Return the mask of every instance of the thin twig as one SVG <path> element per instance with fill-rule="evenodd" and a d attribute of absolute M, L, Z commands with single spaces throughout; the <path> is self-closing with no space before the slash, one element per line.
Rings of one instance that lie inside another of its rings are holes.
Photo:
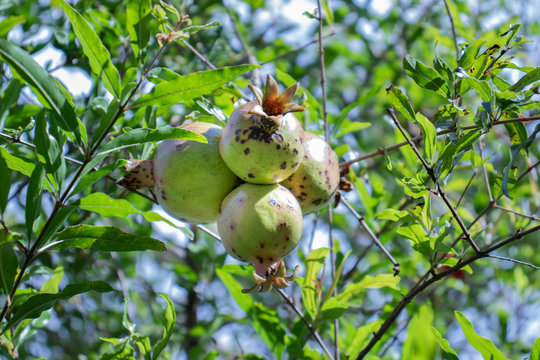
<path fill-rule="evenodd" d="M 456 209 L 458 208 L 465 194 L 469 188 L 473 180 L 477 174 L 477 170 L 474 170 L 473 174 L 470 179 L 463 192 L 462 192 L 458 201 L 456 204 Z"/>
<path fill-rule="evenodd" d="M 453 35 L 454 44 L 456 52 L 456 62 L 459 58 L 459 49 L 458 45 L 457 34 L 455 28 L 454 21 L 452 16 L 448 5 L 447 0 L 444 0 L 445 5 L 448 16 L 450 21 L 452 33 Z"/>
<path fill-rule="evenodd" d="M 318 44 L 319 40 L 318 39 L 314 39 L 305 44 L 298 47 L 294 49 L 290 50 L 278 55 L 273 58 L 261 63 L 261 65 L 268 64 L 268 63 L 273 64 L 277 60 L 281 58 L 286 57 L 294 53 L 299 52 L 314 44 Z M 323 40 L 324 39 L 335 35 L 335 29 L 332 29 L 331 32 L 323 36 Z"/>
<path fill-rule="evenodd" d="M 540 221 L 540 219 L 532 215 L 529 215 L 504 207 L 496 204 L 493 206 L 503 211 L 522 217 L 535 221 Z"/>
<path fill-rule="evenodd" d="M 491 255 L 491 254 L 486 257 L 502 260 L 512 262 L 530 267 L 537 270 L 540 270 L 540 267 L 529 263 L 518 260 L 511 258 L 494 255 Z"/>
<path fill-rule="evenodd" d="M 206 58 L 186 40 L 182 40 L 182 43 L 192 52 L 207 66 L 211 69 L 216 69 L 216 67 Z"/>
<path fill-rule="evenodd" d="M 223 3 L 223 5 L 227 12 L 231 21 L 237 37 L 241 43 L 244 52 L 247 57 L 250 64 L 258 64 L 257 60 L 250 48 L 243 37 L 235 17 L 230 8 Z M 259 69 L 257 68 L 252 70 L 252 82 L 255 87 L 260 87 L 261 82 L 260 73 Z"/>
<path fill-rule="evenodd" d="M 422 164 L 428 174 L 436 186 L 436 190 L 439 197 L 441 198 L 448 208 L 461 229 L 466 240 L 474 250 L 475 252 L 479 252 L 480 250 L 478 246 L 474 241 L 463 221 L 457 211 L 455 207 L 453 206 L 438 182 L 433 170 L 427 163 L 414 144 L 410 139 L 408 135 L 399 122 L 394 112 L 393 108 L 389 108 L 388 111 L 394 123 L 398 128 L 403 135 Z"/>
<path fill-rule="evenodd" d="M 363 228 L 368 234 L 373 243 L 380 249 L 391 262 L 393 266 L 394 274 L 396 277 L 400 271 L 400 263 L 397 262 L 384 246 L 373 232 L 362 216 L 356 211 L 344 197 L 342 197 L 341 201 L 351 213 L 359 222 Z"/>
<path fill-rule="evenodd" d="M 331 142 L 328 124 L 327 104 L 326 81 L 326 77 L 323 40 L 323 24 L 324 12 L 321 4 L 321 0 L 317 0 L 318 20 L 318 46 L 320 71 L 321 77 L 320 81 L 322 92 L 322 107 L 324 127 L 325 139 L 328 144 Z M 328 205 L 328 212 L 329 237 L 330 245 L 331 275 L 334 280 L 336 277 L 335 248 L 334 239 L 332 235 L 333 222 L 332 211 L 332 206 Z M 334 322 L 334 335 L 335 353 L 334 357 L 339 360 L 340 356 L 339 345 L 339 321 L 337 318 Z M 332 295 L 337 296 L 337 287 L 334 287 Z"/>
<path fill-rule="evenodd" d="M 304 316 L 300 309 L 298 309 L 289 297 L 285 293 L 282 289 L 275 288 L 276 290 L 282 297 L 287 303 L 295 312 L 305 324 L 314 338 L 329 357 L 331 359 L 335 359 L 331 354 L 329 350 L 324 343 L 321 337 L 318 333 Z"/>
<path fill-rule="evenodd" d="M 493 251 L 510 243 L 518 240 L 525 236 L 540 230 L 540 224 L 523 232 L 518 230 L 516 233 L 505 240 L 486 249 L 475 253 L 468 258 L 463 260 L 454 266 L 434 275 L 428 279 L 430 272 L 428 271 L 413 287 L 394 308 L 393 310 L 383 323 L 377 332 L 374 333 L 370 341 L 362 350 L 358 355 L 357 360 L 362 360 L 390 328 L 400 314 L 411 301 L 419 294 L 434 283 L 452 274 L 479 259 L 487 257 Z"/>
<path fill-rule="evenodd" d="M 486 166 L 484 162 L 482 165 L 484 180 L 488 194 L 489 200 L 491 203 L 493 200 L 493 198 L 490 185 L 486 167 Z M 480 157 L 482 160 L 483 162 L 483 146 L 481 141 L 479 142 L 480 146 Z"/>
<path fill-rule="evenodd" d="M 340 163 L 340 167 L 349 166 L 357 162 L 363 161 L 377 156 L 382 155 L 386 152 L 390 152 L 408 144 L 407 140 L 402 142 L 397 143 L 384 148 L 381 147 L 371 153 L 365 154 L 357 158 L 353 159 Z M 491 124 L 492 126 L 518 122 L 527 122 L 536 120 L 540 120 L 540 115 L 535 115 L 535 116 L 520 118 L 516 118 L 504 120 L 495 121 Z M 437 136 L 440 136 L 456 132 L 456 129 L 446 129 L 437 132 Z M 462 131 L 475 130 L 481 127 L 477 125 L 469 125 L 461 128 Z M 412 142 L 417 143 L 423 139 L 423 135 L 419 135 L 411 139 Z"/>

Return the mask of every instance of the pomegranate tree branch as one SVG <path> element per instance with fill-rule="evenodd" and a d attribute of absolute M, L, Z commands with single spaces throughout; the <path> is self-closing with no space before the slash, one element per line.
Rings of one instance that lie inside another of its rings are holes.
<path fill-rule="evenodd" d="M 323 24 L 324 12 L 321 4 L 321 0 L 317 0 L 318 22 L 318 40 L 319 64 L 321 77 L 320 81 L 322 92 L 322 107 L 325 139 L 328 144 L 330 144 L 330 136 L 328 123 L 327 104 L 326 79 L 323 38 Z M 327 208 L 328 218 L 330 251 L 331 273 L 332 279 L 336 279 L 335 247 L 334 240 L 332 234 L 333 222 L 332 211 L 332 207 L 330 204 Z M 334 322 L 334 336 L 335 352 L 334 358 L 339 359 L 340 358 L 339 345 L 339 321 L 337 318 Z M 337 296 L 337 287 L 334 287 L 332 295 Z"/>
<path fill-rule="evenodd" d="M 526 262 L 511 258 L 494 255 L 488 255 L 487 257 L 501 260 L 505 261 L 512 262 L 530 267 L 537 270 L 540 270 L 540 267 Z"/>
<path fill-rule="evenodd" d="M 434 183 L 436 187 L 437 195 L 441 198 L 448 208 L 461 229 L 466 240 L 474 250 L 475 252 L 479 252 L 480 250 L 478 246 L 474 241 L 463 221 L 457 211 L 448 198 L 442 188 L 438 182 L 434 172 L 420 153 L 403 128 L 396 117 L 393 108 L 389 108 L 388 111 L 394 123 L 398 128 L 405 138 L 411 147 L 413 151 L 421 162 L 424 168 Z"/>
<path fill-rule="evenodd" d="M 394 275 L 397 276 L 400 271 L 400 265 L 393 257 L 384 246 L 373 232 L 369 226 L 366 222 L 364 216 L 361 216 L 350 204 L 343 196 L 341 201 L 351 213 L 359 222 L 362 227 L 368 234 L 373 243 L 380 249 L 391 262 L 393 265 Z"/>
<path fill-rule="evenodd" d="M 427 275 L 431 273 L 431 269 L 421 278 L 396 306 L 380 327 L 378 331 L 374 333 L 370 341 L 359 354 L 356 359 L 360 360 L 364 358 L 374 346 L 390 328 L 400 314 L 413 299 L 419 294 L 433 284 L 452 274 L 466 266 L 482 258 L 490 257 L 491 252 L 499 248 L 509 244 L 537 231 L 540 230 L 540 224 L 525 231 L 518 231 L 507 239 L 488 248 L 475 253 L 468 258 L 445 270 L 430 277 Z"/>
<path fill-rule="evenodd" d="M 380 148 L 372 152 L 363 155 L 357 158 L 353 159 L 340 163 L 340 167 L 349 166 L 357 162 L 363 161 L 377 156 L 382 155 L 386 152 L 390 152 L 408 144 L 407 140 L 389 146 L 385 148 L 380 147 Z M 518 122 L 527 122 L 536 120 L 540 120 L 540 115 L 535 115 L 535 116 L 515 118 L 511 119 L 495 121 L 491 124 L 492 126 Z M 446 129 L 437 132 L 437 136 L 446 135 L 446 134 L 455 133 L 457 129 Z M 461 128 L 463 131 L 479 129 L 481 127 L 477 125 L 469 125 Z M 412 142 L 417 143 L 423 139 L 423 135 L 419 135 L 410 139 Z"/>
<path fill-rule="evenodd" d="M 444 0 L 444 2 L 446 9 L 450 22 L 452 32 L 453 36 L 454 44 L 456 52 L 456 61 L 458 60 L 459 54 L 459 49 L 458 44 L 457 35 L 455 27 L 453 18 L 450 11 L 447 0 Z"/>
<path fill-rule="evenodd" d="M 282 297 L 287 303 L 295 312 L 305 324 L 309 330 L 312 335 L 331 360 L 335 359 L 331 354 L 328 348 L 327 348 L 318 332 L 317 332 L 305 317 L 301 311 L 301 310 L 297 308 L 290 298 L 286 294 L 282 289 L 275 288 L 276 290 Z"/>

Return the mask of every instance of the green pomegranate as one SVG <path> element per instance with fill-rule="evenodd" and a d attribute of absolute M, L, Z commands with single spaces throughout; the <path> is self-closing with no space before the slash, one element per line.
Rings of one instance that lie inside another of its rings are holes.
<path fill-rule="evenodd" d="M 303 156 L 303 130 L 301 124 L 291 112 L 304 110 L 300 105 L 290 103 L 298 88 L 298 83 L 288 88 L 280 95 L 277 84 L 272 77 L 268 76 L 265 95 L 260 89 L 250 86 L 257 100 L 243 105 L 236 109 L 231 115 L 226 125 L 220 143 L 220 154 L 229 168 L 244 181 L 257 184 L 269 184 L 278 183 L 291 175 L 299 165 Z"/>
<path fill-rule="evenodd" d="M 303 215 L 317 211 L 327 205 L 332 199 L 338 188 L 340 180 L 338 157 L 326 141 L 317 135 L 306 131 L 304 137 L 304 157 L 298 169 L 288 178 L 281 183 L 281 184 L 289 189 L 296 197 L 302 209 Z"/>
<path fill-rule="evenodd" d="M 214 124 L 203 122 L 195 122 L 180 127 L 203 135 L 207 140 L 206 144 L 190 140 L 178 139 L 165 140 L 159 146 L 155 153 L 154 160 L 138 161 L 132 161 L 124 168 L 131 173 L 120 179 L 120 183 L 136 188 L 153 187 L 159 204 L 166 212 L 177 219 L 191 223 L 208 223 L 217 221 L 219 208 L 224 197 L 241 182 L 228 168 L 221 158 L 219 151 L 219 142 L 222 132 L 222 128 Z"/>
<path fill-rule="evenodd" d="M 223 244 L 230 255 L 239 260 L 254 264 L 256 274 L 255 278 L 258 285 L 268 280 L 267 284 L 276 283 L 276 274 L 280 273 L 283 268 L 280 264 L 282 258 L 292 252 L 298 243 L 302 234 L 302 215 L 300 206 L 292 193 L 284 187 L 278 184 L 260 185 L 245 183 L 233 190 L 222 203 L 218 220 L 218 230 L 221 236 Z M 284 273 L 279 275 L 279 278 L 284 278 Z M 263 291 L 267 291 L 266 287 Z"/>

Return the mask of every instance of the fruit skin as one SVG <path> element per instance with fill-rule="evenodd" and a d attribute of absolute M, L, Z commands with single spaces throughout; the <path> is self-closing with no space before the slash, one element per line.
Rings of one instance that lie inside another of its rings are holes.
<path fill-rule="evenodd" d="M 338 157 L 326 141 L 317 135 L 306 131 L 304 134 L 304 144 L 305 150 L 303 159 L 298 169 L 288 178 L 281 183 L 281 184 L 289 189 L 296 197 L 301 206 L 304 215 L 313 212 L 317 211 L 325 206 L 330 202 L 337 190 L 340 182 L 340 177 Z"/>
<path fill-rule="evenodd" d="M 292 252 L 301 238 L 303 223 L 300 205 L 292 193 L 284 187 L 278 184 L 266 185 L 258 185 L 245 183 L 233 190 L 225 199 L 222 204 L 218 221 L 218 230 L 221 236 L 223 244 L 230 255 L 239 260 L 249 262 L 253 264 L 258 275 L 264 278 L 273 273 L 278 266 L 282 258 Z"/>
<path fill-rule="evenodd" d="M 278 183 L 292 174 L 298 168 L 303 156 L 303 130 L 300 123 L 292 113 L 268 117 L 249 113 L 259 104 L 255 102 L 250 102 L 239 107 L 231 114 L 223 133 L 220 144 L 220 153 L 224 161 L 233 172 L 244 181 L 257 184 L 269 184 Z"/>
<path fill-rule="evenodd" d="M 219 155 L 219 142 L 222 132 L 222 128 L 214 124 L 203 122 L 194 122 L 180 127 L 201 134 L 207 139 L 207 144 L 197 142 L 192 140 L 176 139 L 166 140 L 161 143 L 156 151 L 154 159 L 154 168 L 155 190 L 158 202 L 165 211 L 175 218 L 192 223 L 208 223 L 216 221 L 221 203 L 225 197 L 240 181 L 228 168 Z"/>

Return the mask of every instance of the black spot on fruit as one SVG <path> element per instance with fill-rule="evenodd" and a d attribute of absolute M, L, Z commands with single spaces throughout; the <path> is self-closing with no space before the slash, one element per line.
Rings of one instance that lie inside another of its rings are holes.
<path fill-rule="evenodd" d="M 283 228 L 287 226 L 287 223 L 283 222 L 279 223 L 277 226 L 277 230 L 281 230 Z"/>
<path fill-rule="evenodd" d="M 257 257 L 257 259 L 261 265 L 263 262 L 263 258 L 261 257 Z"/>
<path fill-rule="evenodd" d="M 236 142 L 240 141 L 240 137 L 238 136 L 236 136 L 235 139 Z"/>
<path fill-rule="evenodd" d="M 235 135 L 239 135 L 242 131 L 241 129 L 236 129 L 235 131 Z M 246 129 L 245 131 L 247 131 Z"/>
<path fill-rule="evenodd" d="M 176 149 L 181 149 L 182 148 L 182 144 L 177 144 L 176 147 Z"/>
<path fill-rule="evenodd" d="M 265 244 L 263 243 L 259 243 L 259 245 L 261 249 L 265 247 Z"/>
<path fill-rule="evenodd" d="M 281 149 L 281 145 L 279 144 L 277 144 L 276 147 L 276 149 L 279 149 L 277 150 Z"/>
<path fill-rule="evenodd" d="M 252 173 L 248 173 L 248 177 L 250 178 L 254 178 L 254 175 Z"/>
<path fill-rule="evenodd" d="M 319 205 L 321 203 L 322 199 L 315 199 L 317 200 L 313 200 L 312 203 L 312 204 L 317 205 Z"/>
<path fill-rule="evenodd" d="M 290 241 L 290 236 L 287 236 L 286 239 L 286 241 Z"/>
<path fill-rule="evenodd" d="M 291 168 L 296 168 L 298 166 L 298 162 L 294 162 L 296 163 L 292 164 Z"/>
<path fill-rule="evenodd" d="M 249 148 L 245 148 L 244 150 L 244 154 L 247 155 L 249 154 L 250 150 Z"/>
<path fill-rule="evenodd" d="M 282 162 L 280 166 L 280 169 L 285 169 L 287 164 L 285 163 L 287 162 Z"/>
<path fill-rule="evenodd" d="M 293 149 L 293 153 L 296 155 L 298 155 L 299 152 L 298 149 L 294 148 L 296 149 Z"/>

